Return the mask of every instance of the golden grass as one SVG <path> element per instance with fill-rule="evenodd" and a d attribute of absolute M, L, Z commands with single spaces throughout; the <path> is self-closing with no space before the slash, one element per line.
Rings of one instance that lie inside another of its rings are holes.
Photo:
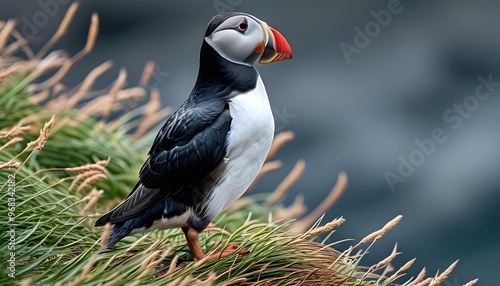
<path fill-rule="evenodd" d="M 403 216 L 398 216 L 342 253 L 327 245 L 313 241 L 318 236 L 331 233 L 346 221 L 342 216 L 321 226 L 322 215 L 332 207 L 347 187 L 347 174 L 339 173 L 337 182 L 321 205 L 304 217 L 306 209 L 303 196 L 298 195 L 291 206 L 280 204 L 287 192 L 305 171 L 305 162 L 300 160 L 273 193 L 261 200 L 249 197 L 241 199 L 200 236 L 203 243 L 211 249 L 221 248 L 232 242 L 238 242 L 251 252 L 245 257 L 234 256 L 208 263 L 188 261 L 178 250 L 186 247 L 179 230 L 149 233 L 136 239 L 127 239 L 122 243 L 125 247 L 113 253 L 103 253 L 110 231 L 110 226 L 106 225 L 99 239 L 93 232 L 82 238 L 65 229 L 57 243 L 69 236 L 77 240 L 86 238 L 86 244 L 70 247 L 61 253 L 55 254 L 55 268 L 41 263 L 34 275 L 44 273 L 44 279 L 57 275 L 58 268 L 75 267 L 74 275 L 60 275 L 56 285 L 114 285 L 118 284 L 139 285 L 148 284 L 189 285 L 392 285 L 415 263 L 413 258 L 395 271 L 392 265 L 398 256 L 397 244 L 389 255 L 370 267 L 360 267 L 359 263 L 376 241 L 400 222 Z M 40 163 L 31 157 L 47 151 L 42 149 L 53 140 L 51 136 L 64 131 L 66 127 L 77 127 L 93 116 L 101 118 L 93 127 L 96 132 L 106 128 L 116 132 L 124 124 L 136 132 L 126 136 L 133 142 L 147 136 L 148 131 L 172 112 L 170 108 L 161 108 L 159 90 L 151 90 L 149 102 L 139 114 L 143 118 L 134 120 L 127 114 L 108 120 L 112 113 L 121 109 L 124 102 L 136 101 L 148 94 L 145 88 L 154 70 L 154 63 L 147 62 L 138 87 L 124 89 L 127 73 L 122 69 L 110 89 L 99 93 L 91 92 L 97 78 L 111 67 L 111 62 L 106 62 L 92 70 L 77 89 L 69 89 L 60 82 L 71 68 L 92 50 L 97 37 L 99 18 L 93 13 L 86 45 L 82 50 L 72 58 L 57 52 L 48 54 L 55 43 L 66 33 L 79 5 L 73 2 L 55 34 L 39 52 L 35 55 L 15 27 L 15 21 L 0 22 L 0 87 L 21 79 L 7 90 L 6 97 L 26 93 L 30 101 L 51 114 L 50 119 L 40 128 L 46 116 L 28 113 L 0 131 L 1 152 L 12 152 L 13 156 L 0 163 L 0 169 L 12 169 L 14 174 L 29 173 L 24 180 L 36 178 L 46 189 L 40 187 L 33 195 L 39 199 L 65 189 L 65 196 L 74 200 L 64 211 L 78 205 L 75 227 L 89 230 L 94 219 L 109 206 L 100 201 L 109 190 L 97 188 L 98 182 L 116 180 L 119 174 L 112 168 L 117 158 L 98 159 L 75 166 L 44 167 L 28 173 L 26 163 Z M 409 278 L 404 285 L 439 285 L 447 279 L 458 261 L 456 261 L 441 273 L 427 279 L 425 267 L 417 277 Z M 295 138 L 292 132 L 283 132 L 276 136 L 267 159 L 272 158 L 285 144 Z M 257 178 L 281 167 L 280 161 L 267 161 Z M 19 49 L 23 50 L 29 59 L 22 61 L 13 59 L 10 55 Z M 36 78 L 55 69 L 54 74 L 45 81 L 36 83 Z M 39 283 L 25 276 L 18 284 L 31 285 Z M 85 99 L 88 104 L 72 115 L 72 110 Z M 469 286 L 476 284 L 477 278 L 464 285 Z M 54 175 L 65 172 L 70 176 Z M 16 40 L 8 45 L 10 37 Z M 40 257 L 30 257 L 33 262 Z M 55 229 L 64 225 L 52 225 Z M 366 249 L 359 248 L 369 243 Z M 47 220 L 56 219 L 51 215 Z"/>

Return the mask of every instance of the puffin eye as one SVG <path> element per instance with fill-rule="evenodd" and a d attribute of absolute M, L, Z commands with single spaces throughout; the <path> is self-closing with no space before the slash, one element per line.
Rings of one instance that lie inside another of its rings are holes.
<path fill-rule="evenodd" d="M 239 24 L 238 25 L 237 27 L 238 31 L 243 32 L 245 32 L 247 30 L 248 26 L 248 24 L 244 22 L 243 22 Z"/>

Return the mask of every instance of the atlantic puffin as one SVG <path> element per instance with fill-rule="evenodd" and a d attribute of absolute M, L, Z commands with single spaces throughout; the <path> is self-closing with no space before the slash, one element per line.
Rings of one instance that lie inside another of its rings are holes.
<path fill-rule="evenodd" d="M 251 15 L 237 12 L 224 12 L 214 16 L 209 23 L 201 46 L 198 75 L 193 89 L 185 102 L 168 119 L 158 132 L 144 164 L 139 172 L 139 181 L 127 197 L 117 206 L 94 222 L 96 227 L 110 223 L 112 227 L 106 246 L 110 248 L 126 236 L 158 229 L 182 228 L 190 250 L 195 260 L 208 259 L 198 243 L 198 236 L 218 214 L 225 210 L 243 194 L 258 174 L 270 149 L 274 134 L 274 119 L 265 87 L 258 72 L 254 66 L 255 63 L 271 63 L 292 58 L 292 51 L 286 39 L 276 30 L 270 27 L 263 21 Z M 215 257 L 227 256 L 231 251 L 224 251 Z"/>

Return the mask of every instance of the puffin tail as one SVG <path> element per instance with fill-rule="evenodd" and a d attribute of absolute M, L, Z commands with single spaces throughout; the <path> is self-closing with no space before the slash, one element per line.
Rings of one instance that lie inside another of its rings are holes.
<path fill-rule="evenodd" d="M 107 239 L 106 246 L 108 249 L 112 248 L 115 244 L 125 237 L 129 235 L 132 231 L 133 229 L 128 221 L 120 223 L 111 225 L 111 231 Z M 109 221 L 109 217 L 107 221 L 106 219 L 106 215 L 102 217 L 95 223 L 95 227 L 104 226 Z"/>
<path fill-rule="evenodd" d="M 106 243 L 106 247 L 109 249 L 111 248 L 118 242 L 125 237 L 129 235 L 132 231 L 133 230 L 129 227 L 128 227 L 126 223 L 120 223 L 122 224 L 118 224 L 112 225 L 112 229 Z"/>
<path fill-rule="evenodd" d="M 106 225 L 107 223 L 111 223 L 112 228 L 106 244 L 107 248 L 111 248 L 115 244 L 128 235 L 132 232 L 133 228 L 130 221 L 126 220 L 121 222 L 117 222 L 115 221 L 111 222 L 111 219 L 116 209 L 116 207 L 99 218 L 94 224 L 95 227 L 100 227 Z M 127 197 L 131 196 L 136 189 L 142 185 L 138 182 L 133 190 Z"/>

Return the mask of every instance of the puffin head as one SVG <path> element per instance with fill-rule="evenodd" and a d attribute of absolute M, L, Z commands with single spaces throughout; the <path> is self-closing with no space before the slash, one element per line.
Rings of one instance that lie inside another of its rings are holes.
<path fill-rule="evenodd" d="M 264 22 L 253 16 L 245 13 L 225 12 L 217 15 L 210 21 L 205 36 L 205 41 L 222 57 L 231 62 L 249 66 L 253 66 L 256 61 L 262 64 L 275 62 L 292 58 L 292 53 L 291 48 L 287 41 L 278 31 L 270 27 Z"/>

